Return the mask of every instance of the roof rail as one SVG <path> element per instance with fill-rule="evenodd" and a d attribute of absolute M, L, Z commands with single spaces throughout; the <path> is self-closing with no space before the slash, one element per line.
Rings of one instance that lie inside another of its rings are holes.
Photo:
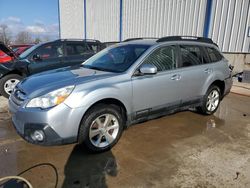
<path fill-rule="evenodd" d="M 167 37 L 163 37 L 157 40 L 156 42 L 160 42 L 175 41 L 194 41 L 208 43 L 214 44 L 217 45 L 211 40 L 213 39 L 203 37 L 191 36 L 165 36 Z"/>
<path fill-rule="evenodd" d="M 130 38 L 126 39 L 123 41 L 121 42 L 126 42 L 136 40 L 150 39 L 158 39 L 160 38 L 152 37 L 142 37 L 140 38 Z"/>
<path fill-rule="evenodd" d="M 66 41 L 81 41 L 94 42 L 101 42 L 99 40 L 93 39 L 79 39 L 75 38 L 71 38 L 69 39 L 59 39 L 57 40 Z"/>
<path fill-rule="evenodd" d="M 60 39 L 58 40 L 65 41 L 83 41 L 85 39 L 75 38 L 62 38 L 64 39 Z"/>
<path fill-rule="evenodd" d="M 82 39 L 88 42 L 101 42 L 99 40 L 93 39 Z"/>

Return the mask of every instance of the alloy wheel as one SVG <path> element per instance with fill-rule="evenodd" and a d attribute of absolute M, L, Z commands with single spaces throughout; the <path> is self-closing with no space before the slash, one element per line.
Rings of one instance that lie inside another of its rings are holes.
<path fill-rule="evenodd" d="M 213 111 L 218 107 L 220 98 L 220 95 L 218 91 L 214 89 L 214 90 L 211 91 L 208 96 L 207 99 L 206 107 L 208 111 L 212 112 Z"/>
<path fill-rule="evenodd" d="M 15 87 L 20 81 L 21 80 L 15 79 L 11 79 L 7 80 L 4 84 L 4 91 L 8 94 L 10 95 Z"/>
<path fill-rule="evenodd" d="M 110 114 L 103 114 L 95 119 L 92 123 L 89 130 L 89 138 L 92 144 L 96 147 L 100 148 L 108 146 L 113 143 L 113 141 L 117 138 L 119 130 L 119 123 L 117 119 L 114 115 Z"/>

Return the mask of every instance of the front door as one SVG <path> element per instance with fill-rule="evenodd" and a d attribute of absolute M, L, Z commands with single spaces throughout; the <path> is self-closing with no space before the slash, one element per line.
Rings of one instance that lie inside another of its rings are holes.
<path fill-rule="evenodd" d="M 33 52 L 28 58 L 30 62 L 28 66 L 29 73 L 32 74 L 40 72 L 54 69 L 59 68 L 63 66 L 63 47 L 61 43 L 50 43 L 43 45 Z"/>
<path fill-rule="evenodd" d="M 177 61 L 176 54 L 176 46 L 163 46 L 155 50 L 145 59 L 143 63 L 156 65 L 157 69 L 157 74 L 151 75 L 144 75 L 136 74 L 132 77 L 133 97 L 133 110 L 135 113 L 133 119 L 139 119 L 143 116 L 148 116 L 155 113 L 160 113 L 167 110 L 178 107 L 180 104 L 181 99 L 180 97 L 182 90 L 179 84 L 180 79 L 181 79 L 177 73 L 178 71 L 176 68 Z"/>

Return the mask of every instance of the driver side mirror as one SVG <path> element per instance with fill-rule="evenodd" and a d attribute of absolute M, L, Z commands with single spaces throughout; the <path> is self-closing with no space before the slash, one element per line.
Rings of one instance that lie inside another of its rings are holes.
<path fill-rule="evenodd" d="M 36 54 L 34 54 L 32 58 L 34 61 L 38 61 L 42 59 L 41 58 L 40 55 Z"/>
<path fill-rule="evenodd" d="M 144 64 L 140 66 L 139 70 L 142 75 L 147 75 L 156 74 L 157 72 L 157 67 L 155 65 L 151 64 Z"/>

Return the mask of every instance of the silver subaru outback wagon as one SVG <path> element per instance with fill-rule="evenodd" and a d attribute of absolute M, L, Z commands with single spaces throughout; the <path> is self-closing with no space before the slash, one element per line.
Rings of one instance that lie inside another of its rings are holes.
<path fill-rule="evenodd" d="M 12 114 L 12 120 L 17 132 L 27 141 L 35 144 L 46 145 L 58 145 L 77 142 L 84 145 L 89 149 L 95 152 L 100 152 L 110 149 L 116 144 L 127 126 L 185 109 L 196 108 L 199 112 L 209 115 L 215 112 L 224 96 L 229 93 L 232 85 L 231 73 L 227 61 L 219 51 L 217 46 L 211 39 L 198 37 L 186 37 L 176 36 L 174 37 L 165 37 L 158 39 L 131 39 L 103 50 L 86 61 L 81 66 L 63 68 L 31 76 L 25 79 L 17 85 L 9 99 L 9 107 Z"/>

